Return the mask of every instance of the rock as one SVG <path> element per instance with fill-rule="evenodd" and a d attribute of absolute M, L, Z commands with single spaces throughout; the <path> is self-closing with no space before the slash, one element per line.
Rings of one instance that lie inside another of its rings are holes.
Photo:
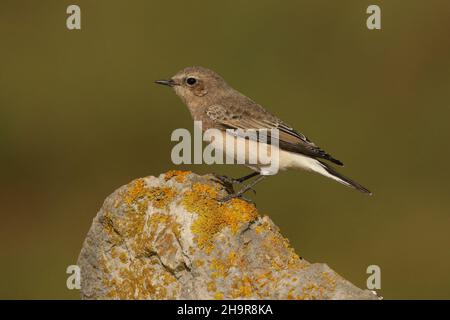
<path fill-rule="evenodd" d="M 338 275 L 325 264 L 312 264 L 300 258 L 289 245 L 289 241 L 283 237 L 269 217 L 259 215 L 254 205 L 240 199 L 233 199 L 225 203 L 220 203 L 215 200 L 227 194 L 226 188 L 215 180 L 212 175 L 199 176 L 190 172 L 171 171 L 158 177 L 149 177 L 138 179 L 120 188 L 107 198 L 94 220 L 86 238 L 78 260 L 81 271 L 81 295 L 83 299 L 379 299 L 372 292 L 358 288 Z"/>

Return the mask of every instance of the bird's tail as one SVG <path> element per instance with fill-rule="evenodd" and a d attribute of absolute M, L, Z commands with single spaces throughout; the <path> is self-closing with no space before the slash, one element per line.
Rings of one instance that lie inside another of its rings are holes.
<path fill-rule="evenodd" d="M 346 177 L 335 170 L 335 169 L 319 160 L 315 160 L 318 162 L 319 166 L 317 166 L 315 170 L 314 168 L 313 170 L 325 176 L 335 180 L 342 184 L 356 189 L 362 192 L 367 194 L 372 195 L 372 192 L 360 184 Z"/>

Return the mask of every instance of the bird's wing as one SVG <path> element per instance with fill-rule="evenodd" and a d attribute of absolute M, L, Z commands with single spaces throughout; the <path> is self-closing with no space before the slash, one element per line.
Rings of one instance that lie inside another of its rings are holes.
<path fill-rule="evenodd" d="M 324 159 L 332 162 L 338 165 L 343 165 L 343 163 L 333 157 L 317 146 L 304 135 L 271 114 L 267 112 L 259 105 L 253 106 L 253 110 L 247 110 L 244 108 L 234 108 L 229 106 L 225 107 L 222 105 L 213 105 L 206 109 L 207 116 L 217 125 L 225 129 L 238 129 L 247 130 L 251 129 L 255 130 L 264 129 L 278 129 L 278 145 L 283 150 L 306 155 L 311 157 Z M 272 141 L 275 137 L 270 137 L 270 131 L 267 131 L 267 135 Z"/>

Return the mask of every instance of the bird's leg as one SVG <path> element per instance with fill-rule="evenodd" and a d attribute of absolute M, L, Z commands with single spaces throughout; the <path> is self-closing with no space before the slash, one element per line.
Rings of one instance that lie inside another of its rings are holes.
<path fill-rule="evenodd" d="M 259 175 L 259 173 L 258 172 L 254 172 L 252 173 L 247 175 L 236 179 L 226 176 L 222 175 L 214 175 L 216 178 L 222 182 L 229 184 L 240 184 L 247 180 Z"/>
<path fill-rule="evenodd" d="M 259 175 L 259 172 L 254 172 L 252 173 L 237 179 L 233 179 L 237 182 L 235 183 L 243 183 L 243 182 L 256 176 Z"/>
<path fill-rule="evenodd" d="M 241 188 L 239 191 L 232 194 L 230 194 L 223 198 L 218 201 L 221 202 L 225 202 L 233 198 L 237 198 L 242 197 L 243 194 L 249 190 L 253 190 L 252 188 L 258 183 L 267 177 L 264 175 L 259 175 L 257 178 Z"/>
<path fill-rule="evenodd" d="M 235 180 L 237 184 L 241 184 L 245 181 L 259 175 L 259 172 L 254 172 L 252 173 L 247 175 L 240 178 L 236 179 Z M 252 190 L 256 195 L 256 191 L 252 188 L 251 188 L 247 190 Z M 250 202 L 253 202 L 247 199 L 243 199 Z"/>

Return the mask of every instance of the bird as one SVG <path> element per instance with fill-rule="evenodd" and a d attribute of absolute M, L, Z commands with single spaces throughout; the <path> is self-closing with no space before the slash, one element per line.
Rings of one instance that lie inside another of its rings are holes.
<path fill-rule="evenodd" d="M 270 145 L 277 148 L 279 160 L 278 164 L 279 170 L 294 169 L 301 169 L 317 173 L 368 195 L 372 195 L 371 191 L 355 181 L 339 173 L 331 164 L 343 167 L 343 162 L 337 159 L 319 147 L 306 136 L 285 122 L 245 95 L 234 89 L 217 73 L 209 69 L 198 66 L 184 68 L 171 78 L 163 80 L 156 80 L 155 83 L 171 87 L 189 110 L 193 120 L 201 122 L 203 131 L 210 129 L 216 129 L 223 133 L 224 137 L 230 138 L 229 130 L 239 130 L 269 130 L 276 129 L 278 133 L 277 137 L 272 135 L 267 143 L 267 139 L 263 141 L 258 137 L 252 140 L 235 134 L 230 137 L 235 139 L 246 139 L 247 143 L 254 144 L 246 150 L 246 159 L 249 152 L 253 152 L 261 144 Z M 233 198 L 243 197 L 244 193 L 250 190 L 258 183 L 274 173 L 267 170 L 267 166 L 256 163 L 249 164 L 245 163 L 253 172 L 243 177 L 235 179 L 224 176 L 218 176 L 225 182 L 235 184 L 241 184 L 250 179 L 255 178 L 237 192 L 233 192 L 220 200 L 227 201 Z M 227 154 L 227 148 L 222 145 L 219 147 Z"/>

